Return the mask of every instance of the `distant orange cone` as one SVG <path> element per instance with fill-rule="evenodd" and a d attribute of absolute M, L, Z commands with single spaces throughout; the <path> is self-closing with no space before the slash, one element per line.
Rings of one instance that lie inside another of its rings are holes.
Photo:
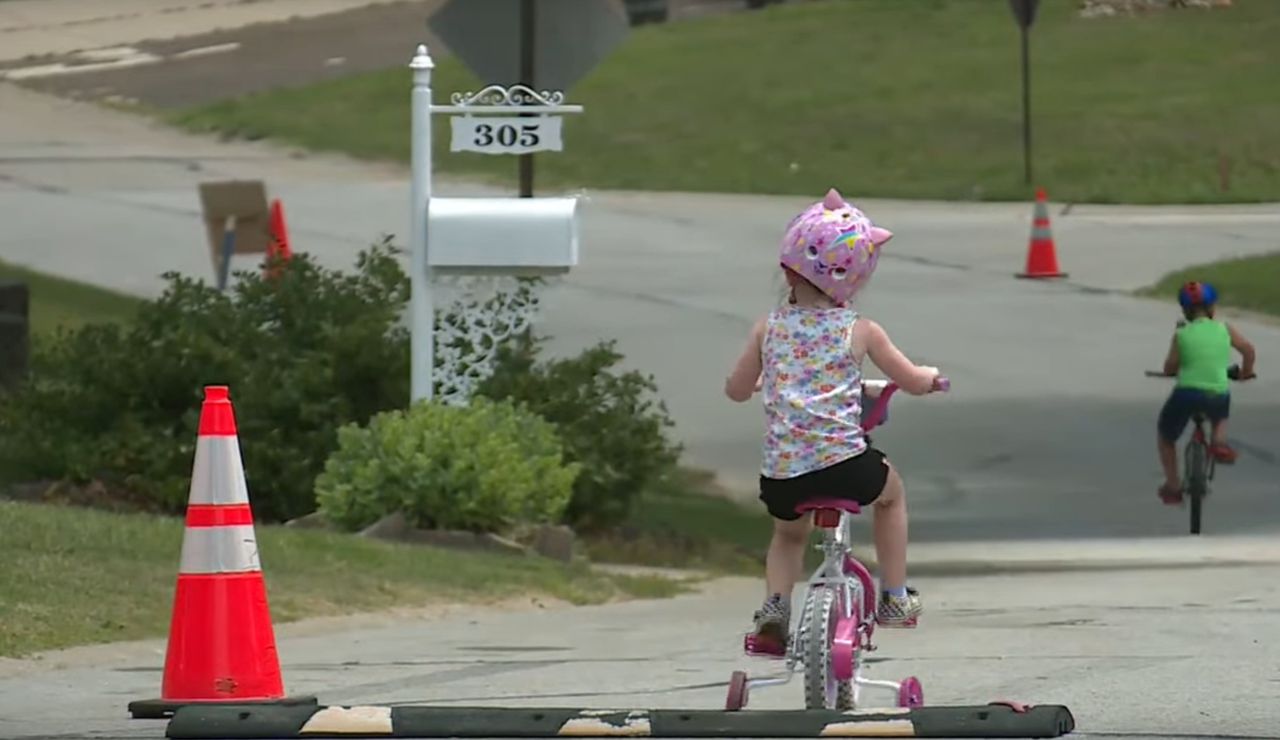
<path fill-rule="evenodd" d="M 184 705 L 198 703 L 316 703 L 314 698 L 286 699 L 262 570 L 260 566 L 253 519 L 241 459 L 234 414 L 227 386 L 207 386 L 201 411 L 182 549 L 163 675 L 160 700 L 130 702 L 129 711 L 134 718 L 165 718 Z"/>
<path fill-rule="evenodd" d="M 1054 239 L 1052 235 L 1046 200 L 1046 194 L 1043 188 L 1037 188 L 1033 222 L 1026 260 L 1025 271 L 1016 275 L 1021 278 L 1067 278 L 1067 273 L 1061 271 L 1058 264 Z"/>
<path fill-rule="evenodd" d="M 287 261 L 293 256 L 289 241 L 282 203 L 279 198 L 272 200 L 270 211 L 270 221 L 269 225 L 270 235 L 267 252 L 267 259 L 270 263 L 274 258 L 283 261 Z M 268 271 L 268 277 L 277 277 L 279 272 L 278 266 Z"/>

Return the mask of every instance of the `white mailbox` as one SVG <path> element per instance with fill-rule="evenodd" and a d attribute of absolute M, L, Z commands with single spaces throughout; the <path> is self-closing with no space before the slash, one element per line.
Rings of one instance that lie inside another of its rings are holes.
<path fill-rule="evenodd" d="M 541 275 L 563 273 L 578 263 L 579 238 L 578 219 L 578 198 L 433 198 L 429 200 L 427 234 L 427 263 L 434 271 L 457 274 L 499 272 L 506 274 Z"/>

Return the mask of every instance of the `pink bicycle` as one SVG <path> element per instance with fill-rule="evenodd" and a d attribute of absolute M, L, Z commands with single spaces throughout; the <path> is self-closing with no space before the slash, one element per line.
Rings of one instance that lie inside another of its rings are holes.
<path fill-rule="evenodd" d="M 786 674 L 779 678 L 749 678 L 745 671 L 735 671 L 731 676 L 725 708 L 733 712 L 746 707 L 751 689 L 788 683 L 800 665 L 804 666 L 804 690 L 806 709 L 857 709 L 862 687 L 882 688 L 896 693 L 896 706 L 909 708 L 923 706 L 922 683 L 914 676 L 898 681 L 874 680 L 864 676 L 863 653 L 876 650 L 872 637 L 875 629 L 879 592 L 868 569 L 854 557 L 851 548 L 851 516 L 861 512 L 857 503 L 845 500 L 812 500 L 796 508 L 799 513 L 812 512 L 815 524 L 823 530 L 823 561 L 808 580 L 800 617 L 790 631 L 785 650 L 780 653 L 755 643 L 750 634 L 743 641 L 747 655 L 785 660 Z M 877 401 L 863 418 L 863 428 L 868 432 L 886 421 L 889 400 L 899 387 L 888 381 L 865 381 L 863 395 Z M 935 381 L 934 391 L 948 391 L 949 380 L 941 377 Z"/>

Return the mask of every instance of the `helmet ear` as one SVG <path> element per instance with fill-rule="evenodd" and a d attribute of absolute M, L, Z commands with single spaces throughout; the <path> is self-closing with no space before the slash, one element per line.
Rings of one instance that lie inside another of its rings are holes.
<path fill-rule="evenodd" d="M 881 227 L 872 226 L 869 232 L 872 242 L 877 246 L 882 246 L 893 238 L 894 234 L 890 231 Z"/>
<path fill-rule="evenodd" d="M 831 188 L 823 199 L 823 206 L 829 210 L 836 210 L 844 207 L 845 203 L 843 198 L 836 189 Z"/>

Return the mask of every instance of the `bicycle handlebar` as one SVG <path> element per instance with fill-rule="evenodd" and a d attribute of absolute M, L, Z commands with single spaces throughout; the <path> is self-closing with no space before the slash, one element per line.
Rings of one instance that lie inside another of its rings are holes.
<path fill-rule="evenodd" d="M 1256 378 L 1256 372 L 1247 376 L 1242 376 L 1239 365 L 1233 364 L 1228 368 L 1227 375 L 1230 380 L 1235 381 L 1245 381 Z M 1154 377 L 1165 378 L 1176 377 L 1176 374 L 1171 374 L 1160 371 L 1147 370 L 1143 373 L 1148 377 Z"/>
<path fill-rule="evenodd" d="M 885 380 L 863 380 L 864 391 L 871 388 L 877 392 L 874 394 L 875 402 L 863 417 L 862 422 L 863 431 L 868 431 L 883 424 L 887 417 L 887 410 L 889 401 L 892 396 L 900 387 L 895 383 Z M 949 378 L 940 375 L 935 378 L 931 392 L 949 392 L 950 384 Z"/>

